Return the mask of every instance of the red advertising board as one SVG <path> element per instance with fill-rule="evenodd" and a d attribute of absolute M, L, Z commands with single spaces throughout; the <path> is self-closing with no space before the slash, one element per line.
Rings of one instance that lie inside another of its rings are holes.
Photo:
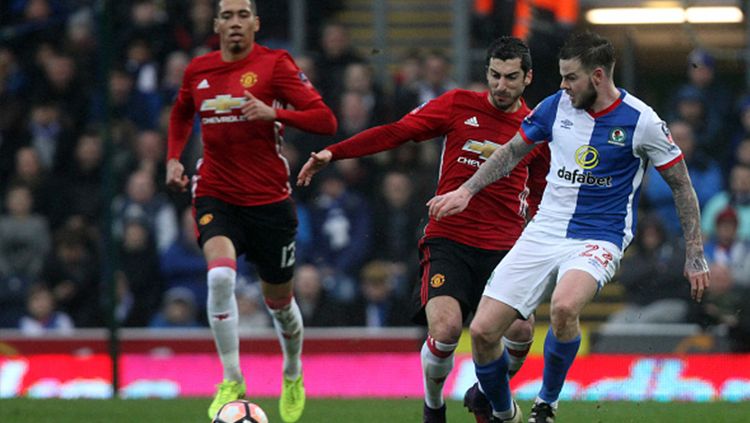
<path fill-rule="evenodd" d="M 603 400 L 710 401 L 715 400 L 737 401 L 750 399 L 750 355 L 697 355 L 677 356 L 593 355 L 578 357 L 571 369 L 562 395 L 562 399 Z M 415 352 L 310 354 L 304 357 L 306 391 L 310 397 L 422 397 L 422 380 L 419 354 Z M 58 354 L 15 355 L 0 357 L 0 397 L 28 396 L 32 397 L 89 398 L 105 398 L 111 395 L 111 361 L 106 354 L 95 353 L 86 355 Z M 125 353 L 121 358 L 120 368 L 121 394 L 126 397 L 147 397 L 210 396 L 221 371 L 214 353 L 145 354 L 141 353 Z M 244 374 L 248 378 L 248 396 L 275 396 L 279 393 L 282 358 L 276 354 L 246 354 L 241 357 Z M 520 399 L 532 399 L 540 388 L 543 363 L 541 357 L 530 357 L 521 372 L 511 381 L 515 396 Z M 456 359 L 455 369 L 446 383 L 446 393 L 458 399 L 474 381 L 473 364 L 470 355 L 460 354 Z"/>

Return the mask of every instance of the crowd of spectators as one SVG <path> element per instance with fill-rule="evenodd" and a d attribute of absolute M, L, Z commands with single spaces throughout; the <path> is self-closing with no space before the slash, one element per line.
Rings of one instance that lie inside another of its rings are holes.
<path fill-rule="evenodd" d="M 101 47 L 92 1 L 13 0 L 0 5 L 0 196 L 0 327 L 68 329 L 106 325 L 103 236 L 104 218 L 111 217 L 115 249 L 116 318 L 124 326 L 205 327 L 204 306 L 206 298 L 205 263 L 196 244 L 188 195 L 171 194 L 164 189 L 164 163 L 167 116 L 189 59 L 218 47 L 212 24 L 214 13 L 212 0 L 191 0 L 188 7 L 173 7 L 177 2 L 138 0 L 116 2 L 116 20 L 112 22 L 114 65 L 105 82 L 99 60 Z M 681 275 L 678 219 L 668 188 L 653 169 L 648 172 L 641 205 L 642 221 L 637 242 L 627 253 L 620 276 L 632 306 L 612 320 L 694 321 L 729 325 L 734 332 L 748 334 L 749 317 L 723 299 L 747 298 L 750 279 L 750 97 L 733 94 L 717 76 L 715 59 L 705 51 L 696 50 L 688 57 L 684 84 L 677 86 L 660 114 L 668 120 L 675 141 L 683 150 L 701 206 L 709 260 L 715 274 L 724 276 L 723 289 L 716 289 L 698 313 L 686 306 L 687 285 Z M 417 242 L 426 218 L 425 202 L 434 191 L 441 142 L 413 143 L 373 157 L 340 161 L 319 176 L 311 187 L 294 189 L 300 223 L 297 244 L 297 297 L 307 325 L 334 326 L 356 325 L 379 326 L 411 324 L 405 314 L 418 271 Z M 411 50 L 398 62 L 389 87 L 379 87 L 370 63 L 351 45 L 347 25 L 329 19 L 342 2 L 326 1 L 315 11 L 317 23 L 311 25 L 310 50 L 295 56 L 295 60 L 337 115 L 340 131 L 333 137 L 321 137 L 286 128 L 284 153 L 290 164 L 291 182 L 309 154 L 372 126 L 393 121 L 422 103 L 458 86 L 451 78 L 451 59 L 442 51 Z M 242 264 L 238 292 L 244 323 L 269 326 L 252 267 Z M 264 22 L 257 41 L 270 47 L 288 48 L 285 12 L 263 9 L 282 2 L 259 2 L 259 14 Z M 198 125 L 182 159 L 190 172 L 202 152 Z M 105 181 L 115 190 L 112 202 L 104 204 Z M 482 80 L 470 86 L 483 88 Z"/>

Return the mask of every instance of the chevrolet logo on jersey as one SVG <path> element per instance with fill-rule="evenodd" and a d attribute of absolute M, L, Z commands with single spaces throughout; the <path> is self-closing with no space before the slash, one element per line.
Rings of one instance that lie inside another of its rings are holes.
<path fill-rule="evenodd" d="M 497 148 L 500 147 L 500 144 L 485 140 L 485 141 L 468 140 L 462 148 L 462 150 L 471 152 L 479 154 L 481 159 L 485 160 L 488 159 Z"/>
<path fill-rule="evenodd" d="M 240 109 L 245 102 L 245 97 L 233 97 L 230 95 L 217 95 L 214 99 L 204 100 L 199 111 L 215 111 L 215 113 L 220 114 L 229 113 L 233 109 Z"/>

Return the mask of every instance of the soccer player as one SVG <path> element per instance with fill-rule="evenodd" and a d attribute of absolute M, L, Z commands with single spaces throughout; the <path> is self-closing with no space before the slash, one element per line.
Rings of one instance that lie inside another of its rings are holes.
<path fill-rule="evenodd" d="M 629 93 L 615 86 L 613 80 L 615 57 L 613 44 L 596 34 L 586 32 L 573 35 L 559 51 L 560 91 L 542 101 L 523 122 L 519 131 L 510 142 L 497 149 L 472 177 L 455 191 L 434 197 L 428 203 L 431 216 L 441 220 L 464 209 L 480 190 L 509 174 L 516 163 L 532 150 L 535 144 L 547 140 L 551 151 L 551 161 L 547 184 L 538 212 L 504 260 L 498 265 L 487 285 L 470 328 L 477 377 L 492 405 L 494 422 L 522 422 L 521 411 L 512 399 L 507 377 L 507 354 L 498 341 L 516 319 L 530 315 L 540 302 L 549 282 L 556 283 L 551 300 L 551 326 L 545 341 L 543 383 L 530 415 L 529 423 L 554 423 L 559 397 L 567 372 L 577 353 L 580 342 L 579 316 L 582 309 L 612 277 L 618 267 L 623 251 L 632 240 L 641 182 L 648 163 L 652 162 L 671 188 L 686 242 L 685 274 L 690 284 L 692 297 L 699 302 L 709 283 L 709 274 L 703 250 L 698 203 L 680 150 L 672 141 L 667 126 L 650 107 Z"/>
<path fill-rule="evenodd" d="M 292 281 L 295 257 L 296 212 L 290 194 L 288 165 L 280 153 L 282 125 L 288 124 L 307 131 L 330 135 L 335 134 L 337 123 L 333 114 L 286 51 L 269 49 L 254 42 L 260 24 L 254 0 L 221 0 L 218 4 L 218 14 L 214 21 L 214 30 L 220 35 L 220 50 L 195 58 L 188 67 L 170 117 L 166 180 L 170 188 L 183 191 L 188 189 L 188 179 L 179 160 L 188 138 L 196 111 L 200 118 L 204 151 L 192 181 L 193 204 L 200 244 L 208 264 L 208 291 L 207 314 L 223 369 L 223 379 L 208 410 L 210 418 L 226 402 L 244 397 L 246 388 L 239 361 L 238 313 L 235 295 L 236 259 L 241 253 L 255 263 L 261 282 L 262 291 L 283 351 L 283 384 L 280 399 L 280 415 L 285 422 L 296 422 L 304 409 L 305 398 L 300 357 L 303 333 L 303 324 L 299 309 L 293 298 Z M 288 102 L 295 110 L 283 108 Z"/>
<path fill-rule="evenodd" d="M 476 308 L 484 286 L 496 264 L 503 258 L 519 236 L 528 218 L 534 213 L 541 197 L 549 164 L 549 150 L 543 145 L 513 170 L 509 177 L 494 184 L 478 195 L 464 213 L 438 221 L 431 218 L 419 243 L 421 270 L 421 283 L 415 293 L 420 306 L 414 320 L 428 326 L 428 335 L 421 352 L 425 391 L 424 422 L 445 422 L 445 404 L 442 391 L 444 382 L 453 367 L 454 352 L 461 334 L 463 323 Z M 508 141 L 529 111 L 521 95 L 532 80 L 531 60 L 528 48 L 518 38 L 500 37 L 488 47 L 486 61 L 486 75 L 489 91 L 481 93 L 458 89 L 451 90 L 415 109 L 397 122 L 372 128 L 311 155 L 299 174 L 297 184 L 308 185 L 313 175 L 331 161 L 368 155 L 396 147 L 410 140 L 419 142 L 442 136 L 444 143 L 437 193 L 445 193 L 458 187 L 468 179 L 496 148 Z M 517 371 L 529 350 L 533 334 L 533 321 L 519 321 L 507 335 L 506 345 L 513 349 L 515 362 L 511 372 Z M 479 422 L 488 421 L 490 412 L 489 403 L 479 394 L 479 398 L 467 398 L 467 406 L 471 410 L 476 407 L 473 400 L 483 401 L 485 416 L 478 410 L 474 411 Z"/>

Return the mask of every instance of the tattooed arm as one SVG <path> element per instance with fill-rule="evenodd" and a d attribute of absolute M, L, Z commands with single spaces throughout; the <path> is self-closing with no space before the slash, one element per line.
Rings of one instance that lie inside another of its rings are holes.
<path fill-rule="evenodd" d="M 430 215 L 438 219 L 459 213 L 465 209 L 472 197 L 484 187 L 509 174 L 525 155 L 533 150 L 534 145 L 526 143 L 518 132 L 514 137 L 507 143 L 496 149 L 491 155 L 467 181 L 455 190 L 441 195 L 437 195 L 428 201 Z"/>
<path fill-rule="evenodd" d="M 678 213 L 686 244 L 686 259 L 684 272 L 691 285 L 691 297 L 700 303 L 705 289 L 709 287 L 710 279 L 708 267 L 704 256 L 700 218 L 700 210 L 695 192 L 689 177 L 684 160 L 671 167 L 660 172 L 664 179 L 671 188 L 676 208 Z"/>

